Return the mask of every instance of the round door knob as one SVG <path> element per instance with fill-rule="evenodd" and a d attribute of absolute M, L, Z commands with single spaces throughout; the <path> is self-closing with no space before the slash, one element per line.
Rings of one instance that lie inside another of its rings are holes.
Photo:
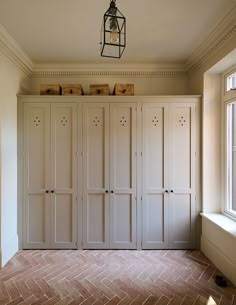
<path fill-rule="evenodd" d="M 108 190 L 106 190 L 105 193 L 108 193 Z"/>
<path fill-rule="evenodd" d="M 114 193 L 113 189 L 112 191 L 111 189 L 111 193 Z"/>
<path fill-rule="evenodd" d="M 49 190 L 44 191 L 47 193 L 49 193 Z"/>
<path fill-rule="evenodd" d="M 172 193 L 175 191 L 171 190 L 171 194 Z"/>
<path fill-rule="evenodd" d="M 169 193 L 169 191 L 167 190 L 165 190 L 165 193 Z"/>
<path fill-rule="evenodd" d="M 51 190 L 51 193 L 54 193 L 54 190 Z"/>

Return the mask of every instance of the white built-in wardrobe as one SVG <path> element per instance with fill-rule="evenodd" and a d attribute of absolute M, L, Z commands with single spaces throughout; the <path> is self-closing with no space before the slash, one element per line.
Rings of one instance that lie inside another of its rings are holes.
<path fill-rule="evenodd" d="M 199 134 L 200 124 L 200 96 L 190 96 L 138 97 L 88 96 L 78 97 L 20 96 L 18 100 L 18 170 L 19 232 L 22 249 L 190 249 L 196 246 L 196 225 L 199 212 L 200 196 L 199 174 L 200 146 Z"/>

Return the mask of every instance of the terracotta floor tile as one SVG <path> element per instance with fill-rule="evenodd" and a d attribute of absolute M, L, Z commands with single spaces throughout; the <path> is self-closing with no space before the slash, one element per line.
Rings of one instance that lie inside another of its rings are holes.
<path fill-rule="evenodd" d="M 155 305 L 204 305 L 211 294 L 215 299 L 218 305 L 236 305 L 236 288 L 228 281 L 228 288 L 219 288 L 214 281 L 215 274 L 221 274 L 211 262 L 199 251 L 172 250 L 148 251 L 114 250 L 97 250 L 89 251 L 63 250 L 59 251 L 53 250 L 29 250 L 18 252 L 14 257 L 0 272 L 0 305 L 41 305 L 70 305 Z"/>

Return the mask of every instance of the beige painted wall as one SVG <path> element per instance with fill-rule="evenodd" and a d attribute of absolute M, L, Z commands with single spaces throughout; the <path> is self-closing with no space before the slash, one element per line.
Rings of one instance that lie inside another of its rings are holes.
<path fill-rule="evenodd" d="M 236 48 L 236 36 L 228 41 L 205 61 L 202 64 L 197 71 L 190 73 L 189 78 L 189 93 L 203 95 L 202 108 L 202 175 L 203 205 L 202 210 L 205 212 L 217 212 L 221 211 L 222 203 L 222 178 L 221 167 L 222 159 L 221 155 L 222 147 L 222 136 L 221 127 L 222 129 L 221 114 L 222 97 L 221 88 L 221 76 L 222 72 L 229 68 L 230 65 L 236 64 L 235 50 Z"/>
<path fill-rule="evenodd" d="M 210 259 L 225 276 L 236 286 L 236 255 L 235 257 L 236 249 L 236 236 L 235 231 L 230 233 L 221 227 L 230 227 L 236 225 L 233 221 L 229 219 L 225 219 L 223 215 L 217 215 L 207 214 L 203 217 L 202 224 L 201 249 L 206 256 L 210 258 Z"/>
<path fill-rule="evenodd" d="M 29 80 L 24 73 L 20 71 L 17 67 L 2 55 L 0 55 L 0 82 L 1 86 L 0 95 L 0 115 L 1 141 L 0 145 L 1 149 L 1 164 L 0 166 L 1 170 L 0 174 L 1 188 L 1 198 L 0 221 L 1 242 L 0 246 L 2 258 L 0 262 L 2 266 L 13 256 L 18 249 L 17 222 L 17 99 L 16 94 L 29 92 L 29 88 L 30 84 Z"/>
<path fill-rule="evenodd" d="M 200 95 L 204 94 L 204 90 L 203 86 L 204 82 L 204 73 L 205 73 L 211 69 L 216 66 L 229 54 L 236 49 L 236 36 L 235 34 L 232 38 L 227 41 L 218 49 L 213 53 L 209 55 L 206 59 L 203 58 L 198 70 L 189 73 L 189 77 L 188 92 L 190 94 L 200 94 Z M 225 62 L 225 68 L 224 65 L 219 65 L 221 66 L 217 73 L 220 73 L 229 68 Z"/>
<path fill-rule="evenodd" d="M 199 71 L 195 71 L 189 74 L 188 85 L 188 94 L 198 94 L 203 95 L 204 76 L 204 70 L 197 70 Z"/>
<path fill-rule="evenodd" d="M 2 211 L 2 189 L 1 191 L 2 187 L 2 176 L 1 171 L 2 173 L 1 156 L 1 125 L 0 127 L 0 226 L 1 228 L 1 223 L 2 223 L 1 219 Z M 0 227 L 0 269 L 2 266 L 2 235 L 1 231 L 2 231 Z M 1 63 L 0 66 L 1 68 Z M 0 123 L 1 124 L 1 120 Z"/>
<path fill-rule="evenodd" d="M 89 84 L 109 84 L 110 88 L 110 92 L 112 92 L 114 87 L 115 83 L 130 83 L 134 84 L 135 91 L 135 95 L 183 95 L 188 93 L 188 81 L 187 77 L 181 76 L 175 76 L 171 77 L 163 76 L 141 77 L 137 76 L 129 77 L 115 77 L 103 76 L 99 77 L 95 76 L 81 78 L 77 77 L 62 77 L 54 78 L 56 77 L 44 78 L 32 78 L 32 94 L 39 94 L 40 84 L 51 84 L 60 83 L 58 84 L 69 83 L 75 84 L 77 83 L 81 84 L 85 92 L 85 94 L 89 94 Z"/>
<path fill-rule="evenodd" d="M 224 136 L 222 132 L 222 77 L 222 73 L 231 66 L 236 64 L 236 58 L 235 54 L 236 48 L 236 37 L 234 37 L 227 42 L 205 62 L 201 66 L 199 70 L 190 74 L 189 81 L 189 93 L 199 94 L 203 94 L 202 115 L 202 198 L 203 205 L 202 209 L 204 213 L 221 213 L 223 204 L 223 190 L 222 177 L 223 173 L 222 168 L 222 146 L 224 142 Z M 218 224 L 211 221 L 204 217 L 203 221 L 201 241 L 201 249 L 206 256 L 236 285 L 236 279 L 235 272 L 236 268 L 235 259 L 235 249 L 236 241 L 235 236 L 232 236 Z M 213 217 L 221 217 L 223 223 L 230 221 L 227 217 L 221 214 L 213 214 Z M 236 227 L 236 223 L 233 222 L 234 229 Z"/>
<path fill-rule="evenodd" d="M 204 78 L 204 96 L 202 108 L 202 114 L 203 118 L 202 123 L 202 156 L 203 154 L 202 163 L 203 207 L 203 213 L 214 212 L 221 212 L 221 206 L 222 193 L 221 182 L 221 147 L 222 143 L 221 134 L 221 75 L 217 74 L 205 73 Z"/>

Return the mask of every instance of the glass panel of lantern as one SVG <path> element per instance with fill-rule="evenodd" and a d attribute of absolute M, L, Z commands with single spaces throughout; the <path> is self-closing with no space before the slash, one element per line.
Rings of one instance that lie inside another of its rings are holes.
<path fill-rule="evenodd" d="M 112 8 L 110 7 L 106 12 L 104 15 L 102 28 L 101 29 L 101 56 L 117 58 L 120 58 L 123 53 L 124 50 L 126 45 L 126 20 L 124 16 L 122 14 L 116 7 Z"/>

